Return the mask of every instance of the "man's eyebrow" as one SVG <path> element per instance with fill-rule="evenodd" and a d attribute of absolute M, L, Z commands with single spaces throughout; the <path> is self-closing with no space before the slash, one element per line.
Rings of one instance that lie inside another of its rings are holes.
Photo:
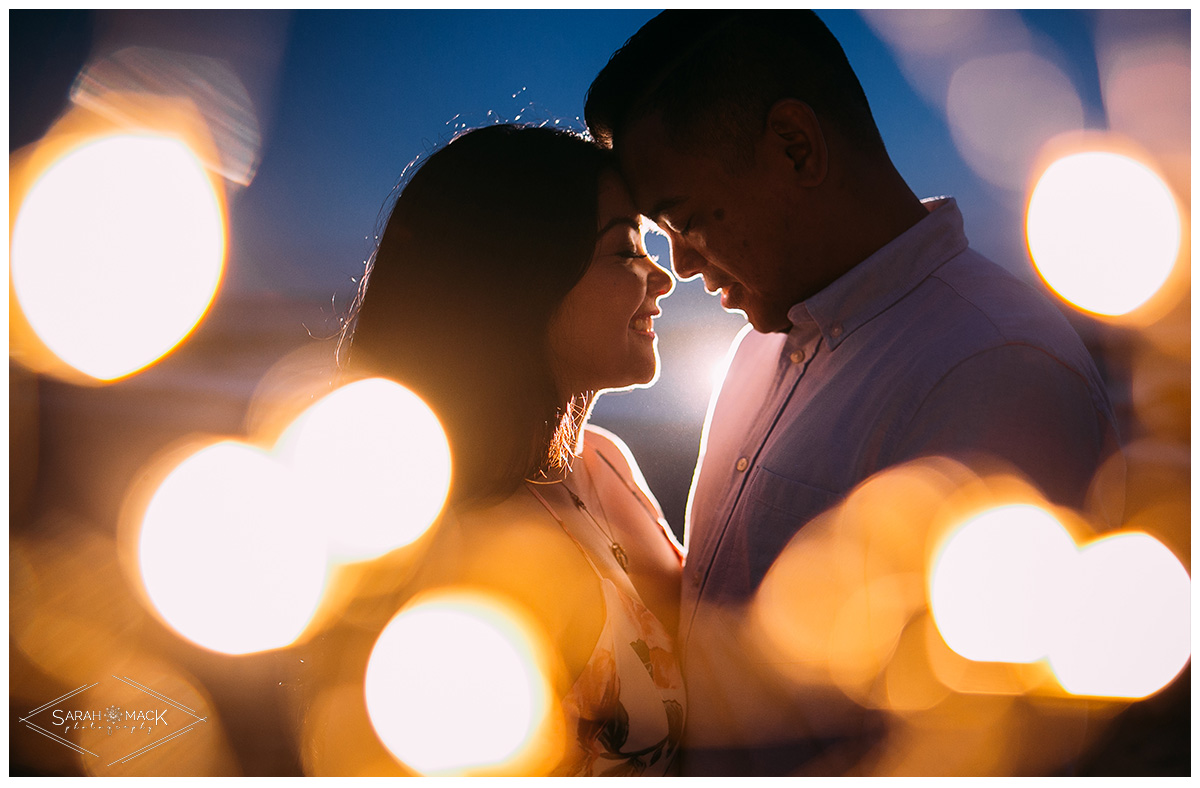
<path fill-rule="evenodd" d="M 657 221 L 661 216 L 665 212 L 685 201 L 686 198 L 682 196 L 674 196 L 664 198 L 658 201 L 645 215 L 653 220 Z"/>

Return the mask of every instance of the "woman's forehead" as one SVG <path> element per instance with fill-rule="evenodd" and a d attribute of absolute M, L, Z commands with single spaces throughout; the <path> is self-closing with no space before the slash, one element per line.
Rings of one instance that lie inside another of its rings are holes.
<path fill-rule="evenodd" d="M 640 232 L 643 220 L 635 208 L 629 191 L 625 183 L 615 171 L 607 170 L 600 175 L 597 214 L 598 226 L 602 235 L 617 226 L 629 226 Z"/>

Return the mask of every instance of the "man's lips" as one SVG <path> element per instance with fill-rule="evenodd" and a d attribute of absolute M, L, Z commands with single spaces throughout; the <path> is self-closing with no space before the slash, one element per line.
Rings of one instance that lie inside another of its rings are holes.
<path fill-rule="evenodd" d="M 740 289 L 737 283 L 730 283 L 719 288 L 721 306 L 725 309 L 733 309 L 737 308 L 736 303 L 740 294 Z"/>
<path fill-rule="evenodd" d="M 703 282 L 706 291 L 711 294 L 720 294 L 722 304 L 724 307 L 731 291 L 738 286 L 738 282 L 725 282 L 704 278 Z"/>

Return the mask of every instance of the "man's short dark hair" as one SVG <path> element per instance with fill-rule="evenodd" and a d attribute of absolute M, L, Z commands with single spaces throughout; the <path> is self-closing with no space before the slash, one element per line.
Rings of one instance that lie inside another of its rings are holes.
<path fill-rule="evenodd" d="M 883 144 L 861 86 L 838 41 L 812 10 L 742 11 L 666 10 L 649 21 L 613 55 L 589 88 L 584 115 L 593 139 L 609 148 L 631 122 L 658 112 L 672 143 L 682 150 L 712 149 L 744 161 L 752 156 L 753 146 L 764 130 L 768 111 L 776 101 L 790 97 L 809 104 L 822 122 L 834 124 L 842 135 L 860 148 L 882 150 Z"/>

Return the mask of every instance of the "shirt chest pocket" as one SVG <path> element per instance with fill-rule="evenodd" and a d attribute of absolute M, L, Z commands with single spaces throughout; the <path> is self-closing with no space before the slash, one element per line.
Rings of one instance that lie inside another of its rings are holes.
<path fill-rule="evenodd" d="M 739 512 L 737 517 L 740 547 L 744 552 L 749 573 L 750 589 L 754 589 L 791 538 L 807 523 L 836 504 L 844 495 L 788 478 L 760 465 L 755 469 L 739 504 Z"/>

